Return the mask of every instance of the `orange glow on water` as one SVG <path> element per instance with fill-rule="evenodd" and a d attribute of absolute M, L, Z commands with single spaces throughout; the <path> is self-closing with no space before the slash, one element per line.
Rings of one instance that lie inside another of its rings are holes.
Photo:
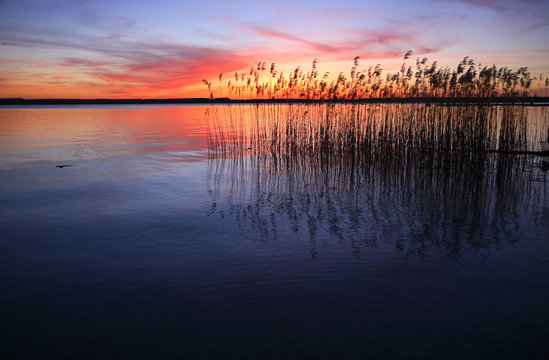
<path fill-rule="evenodd" d="M 75 162 L 98 158 L 103 158 L 125 154 L 156 153 L 168 154 L 175 161 L 183 159 L 187 160 L 202 159 L 206 156 L 207 142 L 207 124 L 204 120 L 205 106 L 187 106 L 115 107 L 96 107 L 72 108 L 0 109 L 2 124 L 0 147 L 10 161 L 21 162 L 44 160 L 57 161 L 69 160 Z M 48 151 L 42 152 L 45 147 Z"/>

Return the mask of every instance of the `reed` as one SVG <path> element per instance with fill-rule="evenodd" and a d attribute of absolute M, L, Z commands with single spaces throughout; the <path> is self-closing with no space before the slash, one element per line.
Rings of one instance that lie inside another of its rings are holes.
<path fill-rule="evenodd" d="M 394 96 L 403 97 L 462 97 L 460 105 L 418 103 L 367 103 L 356 101 L 231 103 L 212 106 L 207 110 L 210 175 L 211 215 L 232 216 L 239 226 L 258 231 L 264 240 L 288 229 L 281 224 L 289 224 L 291 231 L 310 237 L 312 257 L 317 255 L 319 239 L 336 237 L 340 241 L 349 241 L 355 257 L 368 247 L 375 246 L 396 228 L 402 229 L 404 238 L 412 240 L 405 242 L 390 238 L 396 250 L 422 255 L 429 247 L 445 248 L 450 254 L 457 255 L 465 248 L 479 249 L 501 246 L 485 239 L 498 239 L 498 235 L 483 237 L 467 227 L 480 220 L 496 232 L 506 227 L 506 220 L 498 216 L 500 207 L 514 211 L 522 207 L 527 212 L 533 202 L 540 202 L 540 187 L 534 182 L 545 181 L 544 169 L 536 164 L 549 148 L 548 108 L 490 103 L 467 102 L 468 98 L 526 95 L 532 81 L 526 67 L 515 71 L 506 68 L 482 67 L 466 56 L 455 69 L 438 68 L 436 62 L 429 64 L 427 59 L 416 59 L 416 71 L 404 63 L 399 73 L 382 76 L 381 64 L 362 71 L 357 56 L 348 75 L 341 73 L 329 83 L 329 74 L 319 75 L 317 60 L 313 61 L 312 70 L 305 74 L 300 67 L 288 75 L 278 73 L 274 63 L 269 67 L 263 61 L 250 69 L 249 75 L 235 73 L 226 90 L 230 97 L 240 99 L 280 99 L 353 100 Z M 385 208 L 393 200 L 420 210 L 417 217 L 396 221 Z M 418 219 L 437 219 L 438 228 L 418 228 Z M 461 223 L 453 220 L 464 215 L 469 219 Z M 405 62 L 413 54 L 409 50 L 404 57 Z M 536 154 L 521 157 L 514 154 Z M 457 224 L 454 229 L 445 224 Z"/>
<path fill-rule="evenodd" d="M 421 158 L 426 156 L 445 158 L 465 156 L 470 153 L 505 152 L 526 153 L 544 152 L 548 144 L 549 126 L 546 107 L 529 107 L 514 105 L 481 105 L 477 104 L 461 105 L 399 104 L 338 104 L 334 103 L 316 104 L 281 104 L 227 105 L 211 107 L 216 115 L 222 108 L 223 116 L 210 116 L 210 152 L 222 156 L 239 156 L 243 154 L 259 154 L 268 152 L 286 156 L 314 157 L 331 161 L 353 161 L 365 163 L 387 163 L 390 157 Z M 535 116 L 529 116 L 534 112 L 540 112 Z"/>
<path fill-rule="evenodd" d="M 317 59 L 314 60 L 310 69 L 306 71 L 300 66 L 288 74 L 276 71 L 276 64 L 272 63 L 267 74 L 267 63 L 261 62 L 250 68 L 248 75 L 235 73 L 235 79 L 223 84 L 219 76 L 219 98 L 226 94 L 231 99 L 243 100 L 262 99 L 348 100 L 391 98 L 483 98 L 528 96 L 532 83 L 541 88 L 542 73 L 539 77 L 533 77 L 526 66 L 515 70 L 506 67 L 489 66 L 478 64 L 467 56 L 460 61 L 455 68 L 439 67 L 437 61 L 429 62 L 427 58 L 417 58 L 414 64 L 407 64 L 413 52 L 410 50 L 405 53 L 400 71 L 384 74 L 381 64 L 361 68 L 358 56 L 354 58 L 352 67 L 348 73 L 341 72 L 333 79 L 327 71 L 322 76 L 319 72 Z M 214 96 L 210 82 L 204 80 L 210 97 Z M 545 80 L 546 88 L 549 82 Z"/>
<path fill-rule="evenodd" d="M 291 103 L 271 102 L 248 104 L 239 103 L 212 106 L 209 115 L 209 151 L 212 158 L 272 155 L 305 159 L 338 166 L 363 168 L 412 162 L 421 166 L 423 161 L 435 162 L 440 166 L 446 166 L 460 158 L 470 158 L 485 153 L 546 154 L 549 147 L 549 125 L 546 106 L 534 107 L 463 101 L 458 105 L 419 103 L 375 103 L 326 101 L 322 102 Z M 349 77 L 341 73 L 332 84 L 315 80 L 318 75 L 317 59 L 313 60 L 312 71 L 305 75 L 299 67 L 285 79 L 283 74 L 278 75 L 275 63 L 271 64 L 267 82 L 263 81 L 263 73 L 268 68 L 266 63 L 260 62 L 249 70 L 251 79 L 235 72 L 235 83 L 246 83 L 245 89 L 231 83 L 228 94 L 261 98 L 360 99 L 366 96 L 385 96 L 390 93 L 404 96 L 445 96 L 482 97 L 497 94 L 524 94 L 531 83 L 530 75 L 525 67 L 515 72 L 506 68 L 484 67 L 478 73 L 473 59 L 465 57 L 454 71 L 437 68 L 436 62 L 429 64 L 426 58 L 416 60 L 416 74 L 404 64 L 398 76 L 381 77 L 382 70 L 379 64 L 365 72 L 358 70 L 360 57 L 355 57 Z M 404 57 L 405 62 L 412 54 L 409 50 Z"/>

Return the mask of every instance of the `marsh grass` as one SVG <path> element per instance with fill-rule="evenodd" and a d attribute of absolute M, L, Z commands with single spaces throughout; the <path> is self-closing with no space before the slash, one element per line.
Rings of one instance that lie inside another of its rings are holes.
<path fill-rule="evenodd" d="M 278 75 L 273 63 L 266 82 L 263 72 L 268 67 L 262 62 L 246 76 L 236 73 L 234 82 L 228 84 L 228 95 L 241 99 L 289 99 L 354 100 L 394 96 L 407 97 L 463 97 L 459 105 L 419 103 L 365 103 L 358 101 L 333 101 L 296 103 L 266 102 L 213 105 L 207 110 L 211 207 L 210 215 L 231 216 L 241 228 L 251 228 L 259 233 L 262 239 L 275 238 L 289 227 L 295 233 L 308 234 L 313 258 L 322 246 L 321 239 L 337 238 L 338 242 L 349 242 L 354 256 L 360 256 L 365 248 L 379 246 L 381 241 L 390 241 L 396 250 L 423 256 L 430 247 L 443 248 L 456 257 L 465 249 L 487 249 L 500 246 L 498 233 L 506 229 L 505 212 L 522 211 L 527 215 L 532 204 L 542 200 L 547 174 L 538 164 L 549 148 L 548 107 L 469 102 L 471 98 L 525 95 L 532 81 L 526 68 L 515 70 L 482 67 L 466 57 L 455 70 L 437 68 L 435 63 L 429 65 L 426 59 L 416 60 L 416 73 L 404 64 L 399 74 L 383 77 L 380 65 L 364 71 L 359 70 L 359 59 L 355 58 L 349 78 L 341 73 L 336 81 L 329 83 L 326 75 L 319 79 L 316 59 L 310 72 L 304 75 L 299 67 L 290 76 Z M 488 236 L 479 232 L 479 228 L 495 232 Z M 409 209 L 416 209 L 407 216 L 401 216 Z"/>
<path fill-rule="evenodd" d="M 290 105 L 278 102 L 263 102 L 248 106 L 240 104 L 213 106 L 210 118 L 209 147 L 212 153 L 228 155 L 246 151 L 253 153 L 268 151 L 281 155 L 319 157 L 326 160 L 351 159 L 355 161 L 384 162 L 389 157 L 449 157 L 474 152 L 503 152 L 520 153 L 541 151 L 549 144 L 549 133 L 545 105 L 541 122 L 529 121 L 526 107 L 513 105 L 501 106 L 491 102 L 484 104 L 469 100 L 502 96 L 525 96 L 535 79 L 540 86 L 543 74 L 533 79 L 525 66 L 515 71 L 506 67 L 483 66 L 467 56 L 454 69 L 438 67 L 437 61 L 429 63 L 427 58 L 416 58 L 414 67 L 406 65 L 413 53 L 410 49 L 405 54 L 400 72 L 384 75 L 380 64 L 361 70 L 359 56 L 355 57 L 349 74 L 340 73 L 331 83 L 329 74 L 320 75 L 317 58 L 313 61 L 311 70 L 305 73 L 300 66 L 287 75 L 277 71 L 274 63 L 269 68 L 264 61 L 250 68 L 249 74 L 237 73 L 226 85 L 226 92 L 222 90 L 223 73 L 219 75 L 219 94 L 228 94 L 230 98 L 243 99 L 300 100 L 328 100 L 324 102 L 310 102 Z M 397 102 L 389 104 L 361 103 L 361 99 L 392 98 L 462 98 L 460 105 L 431 105 L 427 103 L 402 104 Z M 212 82 L 204 81 L 213 99 Z"/>
<path fill-rule="evenodd" d="M 286 74 L 276 70 L 276 64 L 272 62 L 269 73 L 267 64 L 261 61 L 247 73 L 234 73 L 234 79 L 222 82 L 223 74 L 219 74 L 218 97 L 227 96 L 231 99 L 248 100 L 270 99 L 341 100 L 350 100 L 396 98 L 457 98 L 470 99 L 527 96 L 530 88 L 535 84 L 541 90 L 543 73 L 534 78 L 525 66 L 515 70 L 505 67 L 490 66 L 479 64 L 466 55 L 455 68 L 439 67 L 437 60 L 430 63 L 427 58 L 418 58 L 410 64 L 412 51 L 410 50 L 405 53 L 400 71 L 384 73 L 381 64 L 362 68 L 358 56 L 354 58 L 349 72 L 341 72 L 336 76 L 328 72 L 320 73 L 317 58 L 312 62 L 312 66 L 307 70 L 301 66 Z M 214 92 L 211 81 L 202 80 L 207 85 L 209 97 L 214 98 Z M 549 83 L 546 78 L 545 88 Z"/>
<path fill-rule="evenodd" d="M 464 251 L 489 251 L 512 243 L 519 237 L 508 234 L 509 243 L 501 243 L 499 234 L 509 226 L 505 214 L 512 212 L 530 213 L 533 204 L 543 201 L 547 180 L 547 172 L 538 165 L 549 143 L 548 108 L 516 105 L 463 105 L 330 103 L 290 104 L 269 103 L 265 104 L 237 104 L 212 106 L 208 111 L 209 127 L 209 192 L 212 202 L 210 216 L 230 217 L 242 229 L 256 231 L 263 240 L 286 238 L 289 231 L 309 240 L 312 257 L 336 244 L 325 239 L 337 239 L 337 244 L 346 244 L 357 258 L 370 248 L 389 246 L 400 252 L 423 256 L 433 248 L 442 249 L 457 257 Z"/>
<path fill-rule="evenodd" d="M 284 156 L 297 156 L 321 159 L 328 162 L 353 162 L 358 165 L 387 163 L 390 159 L 413 158 L 449 158 L 487 152 L 534 153 L 543 151 L 547 146 L 549 130 L 546 107 L 533 107 L 505 105 L 480 105 L 476 104 L 447 106 L 423 104 L 332 104 L 272 104 L 250 105 L 225 105 L 212 107 L 214 115 L 209 117 L 209 148 L 211 153 L 223 156 L 233 156 L 268 153 Z M 540 112 L 535 116 L 529 116 L 534 112 Z"/>

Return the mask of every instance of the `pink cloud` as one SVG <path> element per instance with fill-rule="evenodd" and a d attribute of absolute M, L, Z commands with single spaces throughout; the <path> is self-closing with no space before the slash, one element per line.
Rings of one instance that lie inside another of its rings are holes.
<path fill-rule="evenodd" d="M 409 48 L 413 48 L 416 52 L 424 54 L 440 51 L 444 46 L 433 46 L 429 47 L 422 45 L 415 35 L 411 32 L 405 33 L 393 32 L 381 30 L 347 29 L 339 38 L 337 45 L 312 41 L 287 33 L 272 30 L 264 27 L 254 26 L 248 26 L 247 28 L 252 30 L 256 36 L 275 38 L 291 43 L 299 45 L 301 54 L 311 53 L 315 56 L 326 55 L 335 60 L 340 60 L 359 55 L 364 58 L 377 59 L 399 57 Z"/>
<path fill-rule="evenodd" d="M 280 32 L 269 29 L 256 26 L 250 26 L 250 30 L 251 29 L 258 35 L 266 37 L 271 37 L 294 42 L 304 45 L 314 50 L 322 52 L 338 52 L 343 51 L 336 47 L 331 46 L 311 41 L 305 40 L 287 33 Z"/>

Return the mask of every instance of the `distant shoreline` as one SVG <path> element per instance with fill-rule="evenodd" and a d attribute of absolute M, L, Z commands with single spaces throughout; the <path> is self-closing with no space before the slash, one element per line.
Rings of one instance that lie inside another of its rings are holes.
<path fill-rule="evenodd" d="M 255 103 L 268 104 L 301 103 L 307 104 L 342 103 L 419 103 L 449 105 L 482 104 L 507 104 L 530 105 L 549 105 L 549 97 L 498 97 L 496 98 L 380 98 L 349 100 L 345 99 L 339 100 L 318 100 L 296 99 L 267 99 L 235 100 L 227 98 L 217 98 L 213 99 L 203 98 L 185 98 L 163 99 L 34 99 L 12 98 L 0 98 L 0 105 L 83 105 L 92 104 L 103 105 L 130 104 L 241 104 L 257 104 Z"/>

